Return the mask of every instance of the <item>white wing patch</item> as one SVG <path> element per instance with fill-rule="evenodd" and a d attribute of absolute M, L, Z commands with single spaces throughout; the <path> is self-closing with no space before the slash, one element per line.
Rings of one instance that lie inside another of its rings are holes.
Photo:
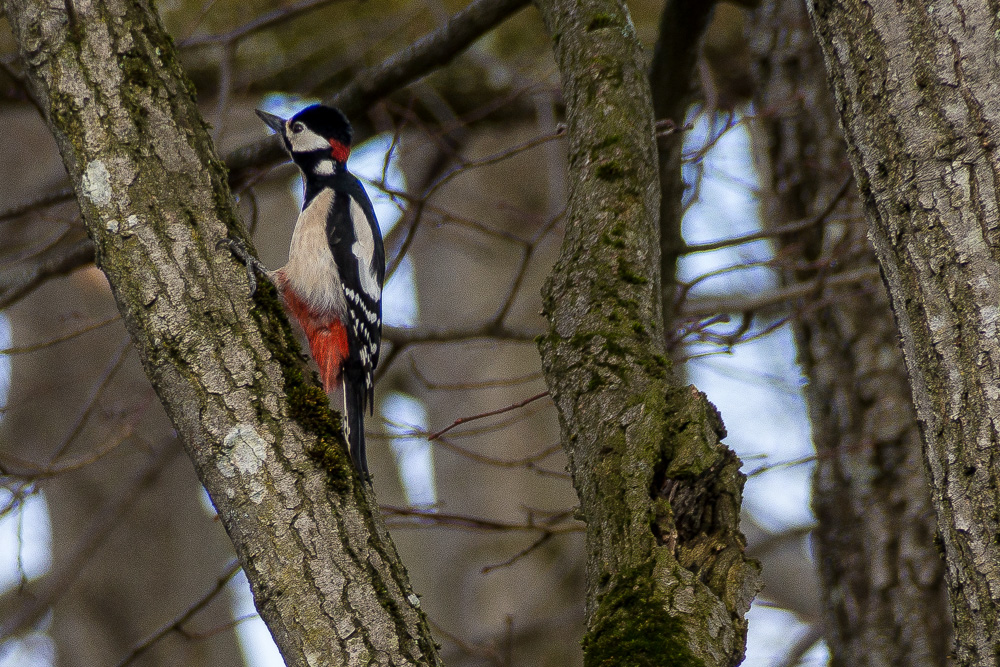
<path fill-rule="evenodd" d="M 300 214 L 294 229 L 291 242 L 288 263 L 284 268 L 284 272 L 294 292 L 314 309 L 324 313 L 332 312 L 342 316 L 347 312 L 347 304 L 339 273 L 329 246 L 326 231 L 328 214 L 332 207 L 335 194 L 332 189 L 323 188 Z"/>
<path fill-rule="evenodd" d="M 352 246 L 352 252 L 358 260 L 361 287 L 370 298 L 377 301 L 381 298 L 381 288 L 374 263 L 375 253 L 375 242 L 372 229 L 360 204 L 352 196 L 351 200 L 350 215 L 354 229 L 356 241 Z"/>

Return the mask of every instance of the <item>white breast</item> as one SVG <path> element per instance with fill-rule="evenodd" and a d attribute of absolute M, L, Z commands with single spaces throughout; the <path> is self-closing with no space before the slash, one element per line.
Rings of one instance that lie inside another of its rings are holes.
<path fill-rule="evenodd" d="M 346 314 L 347 306 L 339 273 L 330 249 L 326 233 L 327 216 L 333 205 L 334 192 L 330 189 L 323 189 L 300 214 L 293 232 L 289 254 L 289 261 L 283 269 L 290 286 L 300 298 L 315 310 L 325 313 L 335 313 L 342 316 Z"/>

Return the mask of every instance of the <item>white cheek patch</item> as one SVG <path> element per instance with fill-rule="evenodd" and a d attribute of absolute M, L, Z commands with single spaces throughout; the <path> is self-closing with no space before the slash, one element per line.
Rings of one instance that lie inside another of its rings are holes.
<path fill-rule="evenodd" d="M 286 135 L 290 143 L 293 152 L 307 152 L 319 150 L 330 151 L 330 145 L 327 139 L 307 128 L 297 133 L 292 131 L 291 120 L 286 125 Z"/>
<path fill-rule="evenodd" d="M 350 215 L 354 229 L 356 241 L 352 246 L 352 252 L 358 260 L 361 286 L 368 296 L 375 301 L 381 298 L 381 289 L 374 264 L 375 248 L 375 243 L 372 229 L 363 210 L 356 200 L 352 196 L 351 200 Z"/>

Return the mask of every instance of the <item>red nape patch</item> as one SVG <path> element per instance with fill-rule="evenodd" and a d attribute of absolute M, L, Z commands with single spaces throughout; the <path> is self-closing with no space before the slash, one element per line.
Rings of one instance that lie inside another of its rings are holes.
<path fill-rule="evenodd" d="M 336 139 L 328 139 L 331 147 L 331 155 L 334 160 L 338 162 L 343 163 L 347 161 L 350 152 L 350 148 Z"/>
<path fill-rule="evenodd" d="M 300 325 L 307 337 L 311 353 L 319 368 L 321 381 L 327 394 L 339 386 L 342 366 L 349 353 L 347 333 L 343 323 L 336 317 L 315 312 L 289 288 L 282 273 L 278 270 L 276 277 L 289 313 Z"/>

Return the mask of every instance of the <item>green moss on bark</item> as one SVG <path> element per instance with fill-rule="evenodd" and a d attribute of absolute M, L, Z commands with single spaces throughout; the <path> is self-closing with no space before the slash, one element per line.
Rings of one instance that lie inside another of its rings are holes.
<path fill-rule="evenodd" d="M 666 459 L 670 462 L 666 472 L 669 477 L 677 478 L 700 475 L 718 461 L 724 450 L 718 448 L 718 440 L 726 434 L 720 415 L 704 394 L 693 386 L 672 388 L 667 395 L 665 444 L 671 446 Z"/>
<path fill-rule="evenodd" d="M 703 667 L 704 663 L 690 652 L 682 622 L 666 613 L 666 600 L 658 591 L 653 576 L 653 566 L 651 562 L 642 566 L 620 571 L 613 586 L 601 598 L 592 619 L 589 630 L 583 641 L 585 667 Z"/>
<path fill-rule="evenodd" d="M 317 438 L 315 446 L 307 451 L 308 455 L 324 469 L 331 490 L 341 495 L 351 493 L 355 486 L 352 482 L 353 466 L 347 454 L 347 445 L 343 436 L 341 416 L 329 408 L 329 397 L 318 384 L 315 374 L 309 377 L 301 349 L 285 317 L 275 287 L 268 281 L 261 281 L 255 294 L 256 307 L 254 314 L 264 335 L 264 341 L 281 368 L 287 397 L 289 414 L 304 430 Z"/>

